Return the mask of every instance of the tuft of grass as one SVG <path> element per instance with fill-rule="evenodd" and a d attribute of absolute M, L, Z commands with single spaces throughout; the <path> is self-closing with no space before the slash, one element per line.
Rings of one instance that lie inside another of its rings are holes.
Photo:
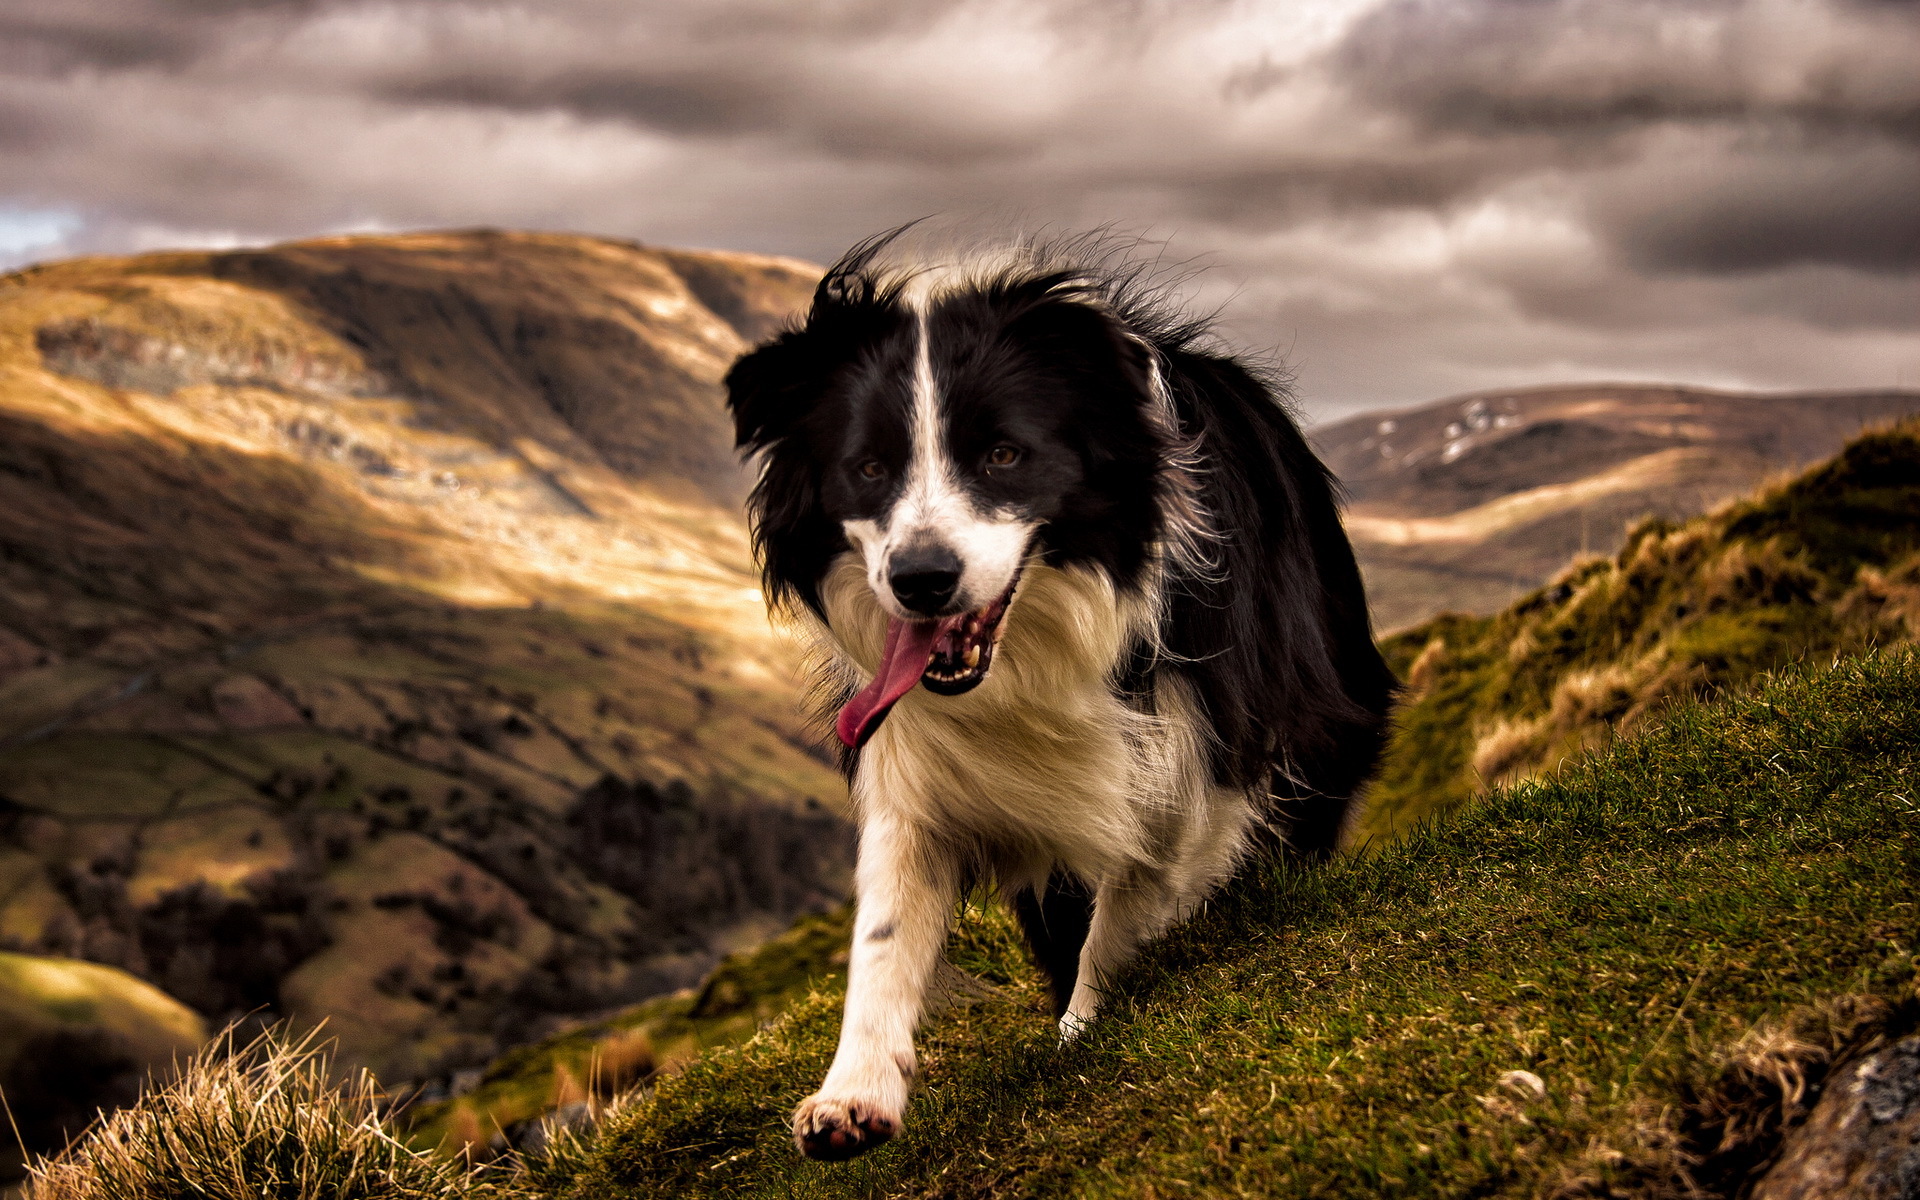
<path fill-rule="evenodd" d="M 1912 987 L 1920 926 L 1920 656 L 1906 649 L 1768 675 L 1753 694 L 1672 708 L 1638 734 L 1545 778 L 1502 788 L 1455 820 L 1421 826 L 1379 853 L 1316 872 L 1261 868 L 1143 956 L 1082 1040 L 1058 1046 L 1038 980 L 1026 966 L 1006 915 L 977 907 L 965 912 L 949 956 L 998 986 L 932 1021 L 921 1036 L 923 1082 L 898 1141 L 845 1166 L 801 1161 L 785 1128 L 791 1106 L 819 1084 L 837 1035 L 839 988 L 821 987 L 744 1045 L 712 1051 L 613 1114 L 544 1189 L 581 1200 L 649 1197 L 1538 1196 L 1580 1178 L 1614 1179 L 1640 1161 L 1627 1154 L 1595 1164 L 1596 1147 L 1627 1145 L 1652 1114 L 1719 1093 L 1731 1051 L 1767 1022 L 1843 995 L 1902 996 Z"/>
<path fill-rule="evenodd" d="M 199 1052 L 172 1082 L 105 1119 L 64 1154 L 32 1165 L 28 1200 L 500 1200 L 522 1193 L 459 1163 L 412 1151 L 393 1136 L 381 1114 L 382 1097 L 371 1075 L 363 1071 L 342 1085 L 333 1076 L 329 1057 L 313 1041 L 270 1032 L 237 1050 L 224 1039 Z"/>

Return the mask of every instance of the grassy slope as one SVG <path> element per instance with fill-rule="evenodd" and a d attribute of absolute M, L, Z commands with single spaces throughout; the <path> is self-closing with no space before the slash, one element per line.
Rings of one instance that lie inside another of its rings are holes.
<path fill-rule="evenodd" d="M 1642 1102 L 1664 1102 L 1713 1069 L 1705 1051 L 1763 1016 L 1837 992 L 1894 988 L 1912 976 L 1920 861 L 1920 660 L 1909 650 L 1784 673 L 1749 696 L 1674 709 L 1659 727 L 1549 778 L 1497 791 L 1459 820 L 1421 831 L 1379 854 L 1312 877 L 1276 872 L 1254 878 L 1151 952 L 1083 1043 L 1057 1049 L 1037 981 L 1023 964 L 1004 916 L 975 911 L 955 937 L 955 961 L 1001 985 L 997 996 L 936 1018 L 924 1036 L 923 1081 L 903 1140 L 849 1166 L 802 1163 L 787 1140 L 785 1115 L 825 1071 L 837 1025 L 837 994 L 823 989 L 746 1046 L 712 1053 L 609 1122 L 575 1188 L 577 1196 L 1369 1195 L 1526 1195 L 1594 1164 L 1589 1144 L 1620 1143 Z M 1510 1069 L 1534 1071 L 1548 1087 L 1544 1101 L 1499 1083 Z"/>
<path fill-rule="evenodd" d="M 98 1104 L 131 1100 L 149 1073 L 165 1077 L 179 1059 L 205 1042 L 208 1032 L 200 1016 L 149 984 L 119 970 L 90 962 L 0 952 L 0 1093 L 22 1141 L 32 1145 L 57 1145 L 88 1125 Z M 9 1137 L 0 1142 L 0 1175 L 18 1175 L 18 1143 Z"/>
<path fill-rule="evenodd" d="M 1362 836 L 1377 838 L 1464 800 L 1485 783 L 1533 774 L 1639 724 L 1676 696 L 1707 695 L 1799 658 L 1852 652 L 1920 637 L 1920 421 L 1856 438 L 1840 455 L 1777 487 L 1680 526 L 1654 520 L 1638 527 L 1618 555 L 1571 568 L 1559 581 L 1492 617 L 1443 616 L 1385 640 L 1382 648 L 1410 688 Z"/>

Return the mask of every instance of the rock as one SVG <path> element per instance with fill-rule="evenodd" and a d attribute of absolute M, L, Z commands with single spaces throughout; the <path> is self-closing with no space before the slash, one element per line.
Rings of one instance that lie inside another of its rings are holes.
<path fill-rule="evenodd" d="M 1805 1123 L 1787 1135 L 1777 1161 L 1751 1192 L 1752 1200 L 1920 1200 L 1920 1035 L 1912 1035 L 1833 1071 L 1823 1094 Z"/>

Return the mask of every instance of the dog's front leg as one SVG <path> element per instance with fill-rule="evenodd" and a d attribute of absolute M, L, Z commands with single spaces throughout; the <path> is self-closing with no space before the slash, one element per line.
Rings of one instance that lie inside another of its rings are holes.
<path fill-rule="evenodd" d="M 1067 1008 L 1058 1025 L 1062 1042 L 1074 1039 L 1094 1017 L 1108 989 L 1142 944 L 1165 929 L 1177 915 L 1177 908 L 1159 879 L 1143 872 L 1135 872 L 1098 885 L 1087 939 L 1082 950 L 1076 983 Z"/>
<path fill-rule="evenodd" d="M 842 1030 L 835 1059 L 819 1091 L 801 1103 L 792 1118 L 796 1144 L 809 1158 L 845 1160 L 889 1139 L 900 1126 L 915 1066 L 913 1039 L 926 988 L 942 952 L 956 898 L 957 872 L 953 861 L 910 824 L 875 813 L 862 825 L 856 881 L 857 909 Z"/>

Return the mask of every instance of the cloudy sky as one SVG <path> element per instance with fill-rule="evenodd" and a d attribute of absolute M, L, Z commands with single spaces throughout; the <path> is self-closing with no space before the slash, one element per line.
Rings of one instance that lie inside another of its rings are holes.
<path fill-rule="evenodd" d="M 1419 402 L 1462 390 L 1568 380 L 1652 379 L 1767 388 L 1920 385 L 1920 4 L 1898 0 L 536 0 L 517 5 L 431 0 L 7 0 L 0 4 L 0 267 L 84 252 L 254 243 L 325 232 L 483 225 L 592 231 L 658 243 L 763 250 L 826 260 L 863 233 L 933 212 L 1006 227 L 1112 225 L 1162 241 L 1168 259 L 1203 264 L 1195 301 L 1219 306 L 1232 339 L 1285 357 L 1314 416 Z"/>

